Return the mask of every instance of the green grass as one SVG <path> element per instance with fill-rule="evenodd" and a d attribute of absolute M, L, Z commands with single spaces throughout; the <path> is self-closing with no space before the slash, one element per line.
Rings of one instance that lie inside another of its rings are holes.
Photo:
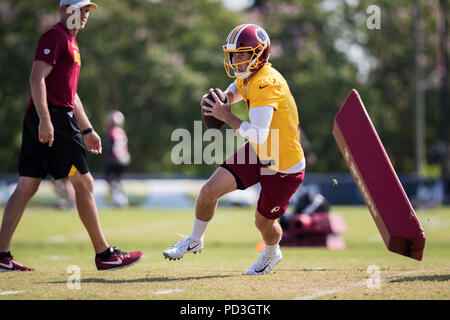
<path fill-rule="evenodd" d="M 36 272 L 18 273 L 0 273 L 0 299 L 243 299 L 272 299 L 285 300 L 302 298 L 327 299 L 450 299 L 450 207 L 416 212 L 426 232 L 427 241 L 423 261 L 417 261 L 391 252 L 387 250 L 366 207 L 342 207 L 334 206 L 332 211 L 342 213 L 349 229 L 343 236 L 348 247 L 344 250 L 333 251 L 322 248 L 283 248 L 283 260 L 270 274 L 263 276 L 245 276 L 241 273 L 258 258 L 259 252 L 255 250 L 255 244 L 262 239 L 253 224 L 253 208 L 219 208 L 215 217 L 209 225 L 205 238 L 205 247 L 201 254 L 189 254 L 179 261 L 170 261 L 163 258 L 162 251 L 180 239 L 178 233 L 189 234 L 192 228 L 193 211 L 150 210 L 146 209 L 112 210 L 101 210 L 101 220 L 106 236 L 110 244 L 125 250 L 140 250 L 144 252 L 143 260 L 134 266 L 111 272 L 100 272 L 95 269 L 93 250 L 89 239 L 75 211 L 63 211 L 39 208 L 28 208 L 14 236 L 11 252 L 19 262 L 35 268 Z M 67 280 L 70 275 L 67 271 L 69 265 L 78 265 L 81 271 L 81 290 L 68 289 Z M 369 289 L 366 284 L 369 275 L 366 270 L 371 264 L 380 267 L 381 282 L 379 289 Z M 19 291 L 14 294 L 2 295 L 4 291 Z"/>

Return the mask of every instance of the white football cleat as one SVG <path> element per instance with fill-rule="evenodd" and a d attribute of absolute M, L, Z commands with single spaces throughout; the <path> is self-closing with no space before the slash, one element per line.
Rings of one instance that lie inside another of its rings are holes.
<path fill-rule="evenodd" d="M 282 255 L 279 245 L 276 250 L 276 254 L 274 256 L 270 256 L 266 255 L 265 250 L 263 251 L 257 261 L 244 272 L 245 275 L 257 275 L 266 274 L 270 272 L 282 259 Z"/>
<path fill-rule="evenodd" d="M 195 254 L 203 249 L 203 240 L 196 240 L 192 238 L 190 236 L 185 238 L 178 241 L 178 243 L 170 247 L 163 252 L 164 257 L 169 259 L 170 260 L 181 259 L 186 253 L 191 252 Z"/>

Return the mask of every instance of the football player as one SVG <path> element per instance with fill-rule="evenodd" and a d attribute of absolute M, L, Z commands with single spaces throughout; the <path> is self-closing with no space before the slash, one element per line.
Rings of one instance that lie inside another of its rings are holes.
<path fill-rule="evenodd" d="M 236 80 L 226 89 L 227 103 L 221 102 L 213 91 L 214 102 L 204 96 L 200 104 L 206 102 L 214 108 L 202 107 L 205 115 L 214 117 L 225 122 L 248 141 L 233 155 L 228 158 L 215 172 L 202 187 L 196 203 L 196 211 L 192 233 L 188 237 L 162 252 L 165 257 L 171 259 L 179 259 L 189 252 L 195 253 L 202 250 L 204 243 L 203 239 L 208 224 L 215 212 L 219 197 L 237 189 L 244 190 L 259 182 L 262 186 L 255 214 L 255 227 L 260 231 L 265 244 L 265 248 L 257 261 L 243 273 L 249 275 L 267 274 L 283 258 L 279 245 L 282 235 L 282 229 L 277 219 L 281 217 L 286 211 L 292 196 L 303 181 L 305 172 L 305 160 L 300 142 L 299 118 L 295 101 L 283 76 L 269 63 L 270 45 L 269 36 L 263 28 L 254 24 L 244 24 L 236 27 L 229 34 L 223 47 L 225 58 L 224 64 L 227 75 Z M 231 112 L 231 104 L 245 100 L 250 121 L 243 121 Z"/>

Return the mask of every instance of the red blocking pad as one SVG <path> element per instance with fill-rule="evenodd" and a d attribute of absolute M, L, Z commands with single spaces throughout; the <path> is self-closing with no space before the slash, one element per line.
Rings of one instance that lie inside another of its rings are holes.
<path fill-rule="evenodd" d="M 329 213 L 327 212 L 321 213 L 316 212 L 311 215 L 303 214 L 297 214 L 292 217 L 289 222 L 289 231 L 295 235 L 300 236 L 306 234 L 338 234 L 345 233 L 347 229 L 345 222 L 341 214 L 337 213 Z"/>
<path fill-rule="evenodd" d="M 330 250 L 343 250 L 346 248 L 346 244 L 344 240 L 341 235 L 335 234 L 305 234 L 298 236 L 292 233 L 288 233 L 284 232 L 282 238 L 280 242 L 280 246 L 285 247 L 324 247 Z"/>
<path fill-rule="evenodd" d="M 372 216 L 388 250 L 418 260 L 422 260 L 425 243 L 425 233 L 391 163 L 383 145 L 357 91 L 353 89 L 336 116 L 332 133 L 347 164 L 359 190 Z"/>

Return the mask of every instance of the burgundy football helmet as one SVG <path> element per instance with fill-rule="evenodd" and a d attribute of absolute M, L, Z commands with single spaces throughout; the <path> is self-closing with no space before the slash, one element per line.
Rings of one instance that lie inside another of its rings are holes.
<path fill-rule="evenodd" d="M 236 78 L 245 79 L 254 72 L 258 70 L 268 61 L 270 53 L 270 40 L 268 35 L 262 27 L 254 24 L 243 24 L 234 28 L 229 34 L 227 38 L 226 43 L 223 47 L 225 55 L 224 65 L 228 76 L 232 78 Z M 250 52 L 251 56 L 249 60 L 244 62 L 234 63 L 232 59 L 233 54 L 239 52 Z M 248 63 L 248 66 L 245 71 L 239 73 L 238 65 L 244 64 Z"/>

